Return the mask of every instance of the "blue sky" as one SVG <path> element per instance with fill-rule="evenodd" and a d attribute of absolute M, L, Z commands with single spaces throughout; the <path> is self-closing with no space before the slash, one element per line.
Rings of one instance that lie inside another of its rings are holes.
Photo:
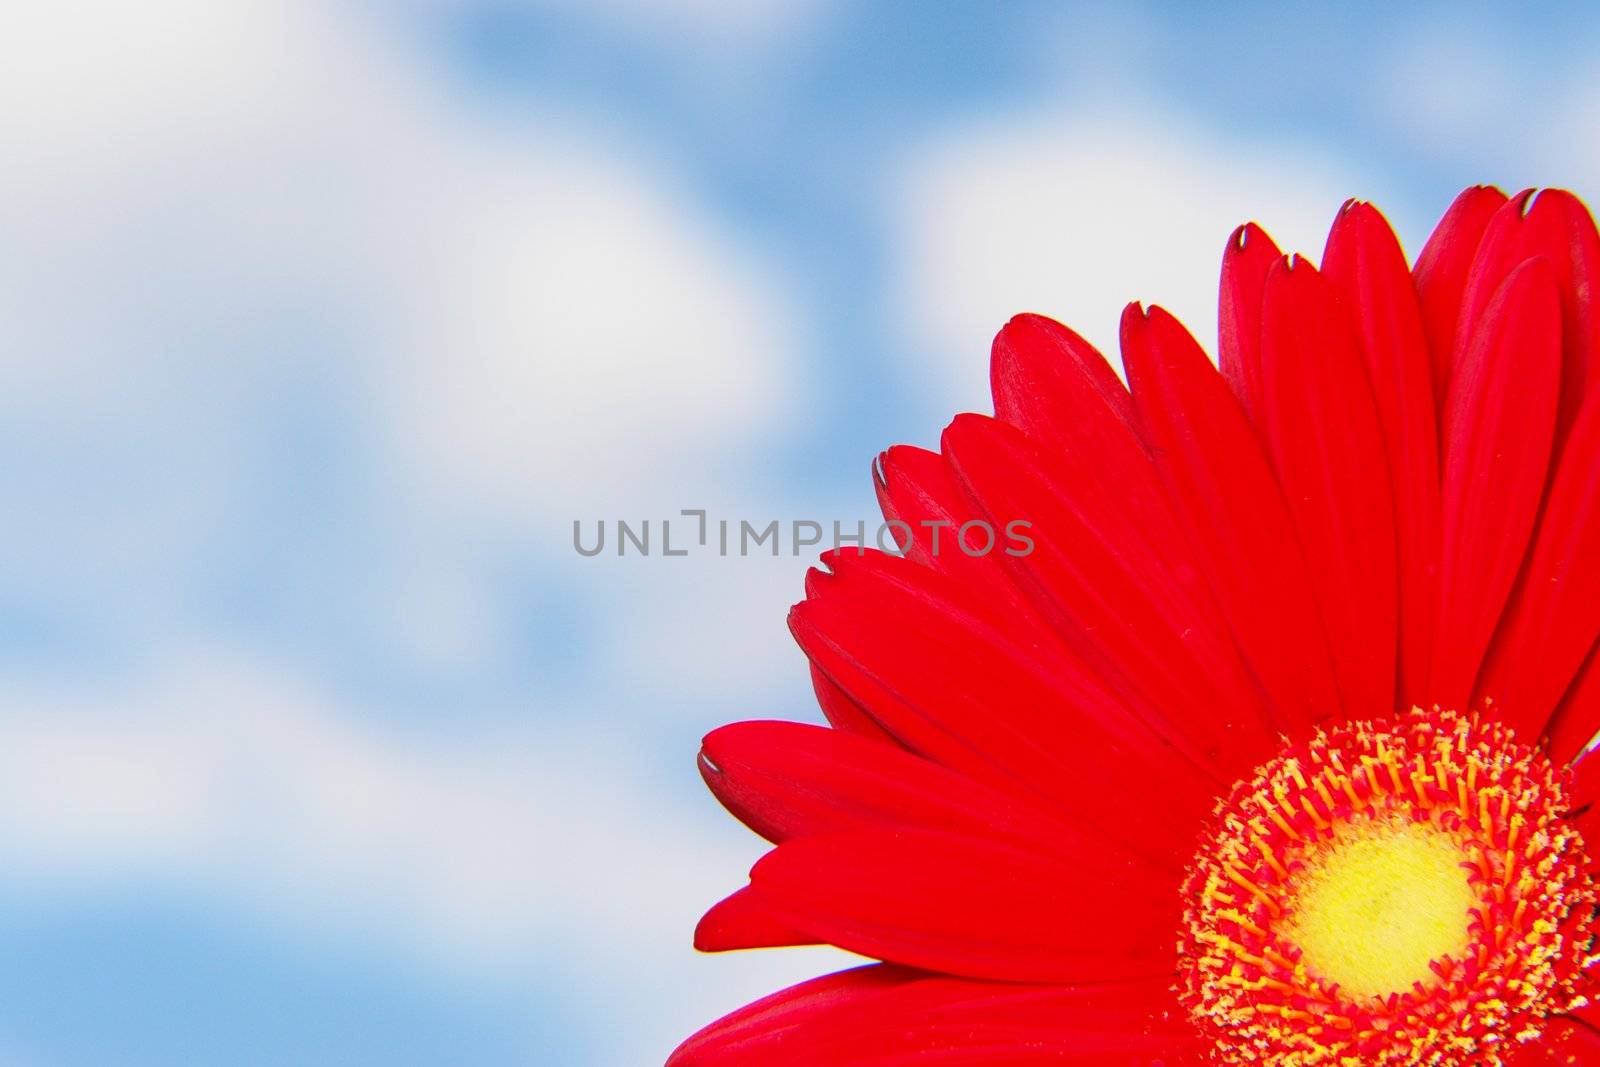
<path fill-rule="evenodd" d="M 7 13 L 0 45 L 0 438 L 7 517 L 0 540 L 0 1064 L 622 1064 L 658 1062 L 679 1036 L 744 1000 L 842 961 L 823 950 L 700 959 L 687 946 L 697 912 L 738 883 L 760 848 L 702 793 L 693 765 L 699 735 L 733 717 L 813 717 L 804 665 L 783 627 L 807 558 L 580 559 L 570 548 L 572 520 L 669 517 L 685 507 L 752 522 L 871 518 L 870 457 L 893 441 L 932 443 L 952 411 L 981 407 L 987 340 L 1012 311 L 1047 311 L 1108 344 L 1124 300 L 1165 302 L 1207 337 L 1222 241 L 1247 216 L 1311 255 L 1343 197 L 1364 196 L 1386 209 L 1412 251 L 1460 186 L 1558 184 L 1600 195 L 1600 79 L 1591 66 L 1600 23 L 1581 9 L 1237 7 L 1203 14 L 1191 5 L 837 5 L 818 0 L 219 5 L 162 0 L 133 7 L 88 2 Z"/>

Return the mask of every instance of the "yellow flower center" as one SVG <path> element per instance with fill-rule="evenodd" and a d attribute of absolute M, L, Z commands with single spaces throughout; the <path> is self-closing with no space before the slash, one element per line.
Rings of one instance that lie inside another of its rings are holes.
<path fill-rule="evenodd" d="M 1287 940 L 1299 946 L 1307 971 L 1339 987 L 1348 996 L 1379 996 L 1409 991 L 1416 982 L 1433 983 L 1430 963 L 1444 957 L 1461 958 L 1470 938 L 1471 911 L 1479 899 L 1468 878 L 1468 856 L 1454 838 L 1423 824 L 1392 818 L 1342 824 L 1330 841 L 1314 850 L 1287 884 L 1288 905 L 1283 928 Z"/>
<path fill-rule="evenodd" d="M 1228 1067 L 1501 1067 L 1519 1042 L 1537 1039 L 1549 1018 L 1583 1004 L 1593 958 L 1596 895 L 1581 837 L 1567 819 L 1567 775 L 1499 724 L 1448 712 L 1414 710 L 1391 721 L 1346 723 L 1293 746 L 1243 780 L 1220 806 L 1184 886 L 1185 922 L 1180 935 L 1180 997 L 1213 1045 L 1213 1060 Z"/>

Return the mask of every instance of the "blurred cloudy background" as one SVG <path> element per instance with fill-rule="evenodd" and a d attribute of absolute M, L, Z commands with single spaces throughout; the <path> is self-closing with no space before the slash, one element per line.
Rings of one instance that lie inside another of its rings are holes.
<path fill-rule="evenodd" d="M 1210 337 L 1217 261 L 1231 226 L 1250 217 L 1313 256 L 1340 201 L 1357 194 L 1385 208 L 1413 252 L 1458 188 L 1479 181 L 1600 191 L 1600 21 L 1581 12 L 1348 6 L 1321 14 L 1268 3 L 1203 15 L 1191 5 L 846 5 L 817 0 L 403 0 L 397 3 L 149 0 L 10 5 L 0 32 L 0 1065 L 289 1064 L 652 1065 L 692 1028 L 758 994 L 840 962 L 820 950 L 699 959 L 688 942 L 700 909 L 739 883 L 759 847 L 702 793 L 693 764 L 699 735 L 728 718 L 814 716 L 804 665 L 783 624 L 809 558 L 581 558 L 571 547 L 571 521 L 660 518 L 690 507 L 737 520 L 871 518 L 869 459 L 895 441 L 931 444 L 953 410 L 983 407 L 987 341 L 1010 312 L 1040 309 L 1109 344 L 1126 299 L 1162 302 Z"/>

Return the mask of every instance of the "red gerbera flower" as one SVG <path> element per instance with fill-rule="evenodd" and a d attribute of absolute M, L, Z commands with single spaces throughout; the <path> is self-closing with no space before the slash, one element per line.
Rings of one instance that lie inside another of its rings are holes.
<path fill-rule="evenodd" d="M 734 814 L 777 846 L 700 923 L 695 942 L 707 950 L 826 942 L 883 961 L 803 984 L 738 1011 L 684 1042 L 670 1065 L 1277 1065 L 1281 1067 L 1600 1063 L 1600 1011 L 1589 1006 L 1594 973 L 1599 757 L 1584 754 L 1600 718 L 1600 402 L 1600 237 L 1573 195 L 1470 189 L 1455 201 L 1411 270 L 1383 216 L 1364 202 L 1340 210 L 1319 271 L 1247 225 L 1229 240 L 1221 271 L 1220 370 L 1164 310 L 1130 305 L 1121 322 L 1126 388 L 1100 354 L 1064 326 L 1031 314 L 1008 322 L 993 346 L 994 417 L 958 416 L 937 452 L 893 447 L 875 470 L 882 510 L 916 534 L 906 556 L 833 551 L 790 616 L 832 729 L 778 722 L 740 722 L 709 735 L 699 763 L 710 788 Z M 1019 517 L 1032 522 L 1033 552 L 1018 556 L 951 539 L 971 519 L 999 526 Z"/>

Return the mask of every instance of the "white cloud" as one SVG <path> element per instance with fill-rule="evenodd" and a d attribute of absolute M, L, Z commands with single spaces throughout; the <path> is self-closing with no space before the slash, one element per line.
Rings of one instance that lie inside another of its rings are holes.
<path fill-rule="evenodd" d="M 0 547 L 36 592 L 113 627 L 183 626 L 195 569 L 230 551 L 251 557 L 226 536 L 271 538 L 296 504 L 270 482 L 294 447 L 292 421 L 302 407 L 337 425 L 338 492 L 355 501 L 348 515 L 314 516 L 330 536 L 372 540 L 350 559 L 335 594 L 364 602 L 339 606 L 409 658 L 453 671 L 508 654 L 520 638 L 501 601 L 508 559 L 583 568 L 568 546 L 570 519 L 656 516 L 717 499 L 806 402 L 796 359 L 798 325 L 777 272 L 705 211 L 665 167 L 604 133 L 549 114 L 497 118 L 472 102 L 396 28 L 321 4 L 157 2 L 134 7 L 105 3 L 36 6 L 8 16 L 0 47 L 0 357 L 0 429 L 17 426 L 29 453 L 0 477 L 7 498 L 30 501 L 0 533 Z M 718 647 L 750 677 L 783 653 L 782 608 L 800 587 L 759 608 L 772 626 L 757 638 L 743 622 L 757 607 L 748 574 L 723 567 L 686 586 L 663 565 L 592 609 L 628 648 L 657 648 L 698 600 L 735 641 Z M 766 499 L 736 510 L 752 517 L 785 509 Z"/>
<path fill-rule="evenodd" d="M 410 344 L 415 361 L 396 368 L 403 440 L 438 488 L 488 504 L 518 506 L 536 516 L 581 514 L 582 501 L 631 505 L 663 481 L 703 478 L 707 465 L 729 470 L 733 443 L 779 429 L 799 397 L 793 381 L 793 320 L 768 272 L 673 197 L 601 154 L 569 148 L 553 152 L 506 151 L 486 159 L 450 193 L 457 206 L 415 227 L 422 247 L 408 259 L 427 274 L 407 283 L 414 304 L 400 308 L 396 345 Z"/>
<path fill-rule="evenodd" d="M 1434 159 L 1446 159 L 1481 148 L 1486 143 L 1521 137 L 1528 124 L 1515 121 L 1524 87 L 1518 81 L 1526 67 L 1502 40 L 1466 23 L 1428 19 L 1409 32 L 1387 36 L 1376 55 L 1377 75 L 1354 87 L 1365 95 L 1375 120 L 1407 139 L 1419 151 Z"/>
<path fill-rule="evenodd" d="M 85 907 L 106 887 L 155 884 L 209 894 L 248 921 L 391 940 L 469 973 L 576 977 L 585 1016 L 600 999 L 629 998 L 629 1026 L 591 1035 L 596 1062 L 648 1062 L 708 1016 L 833 963 L 817 952 L 696 963 L 688 944 L 699 910 L 735 886 L 760 848 L 693 788 L 697 720 L 676 754 L 644 750 L 637 725 L 660 706 L 598 707 L 604 695 L 658 693 L 687 705 L 730 700 L 785 675 L 804 698 L 804 666 L 782 625 L 803 565 L 795 559 L 580 561 L 568 545 L 571 517 L 658 517 L 697 504 L 734 517 L 791 519 L 774 500 L 743 500 L 725 484 L 806 401 L 794 365 L 797 327 L 777 273 L 701 208 L 664 167 L 609 136 L 547 115 L 489 120 L 397 36 L 322 4 L 157 3 L 41 5 L 7 16 L 0 51 L 0 433 L 21 426 L 31 451 L 0 480 L 14 507 L 0 549 L 42 598 L 102 627 L 127 673 L 8 683 L 0 725 L 0 863 L 7 889 Z M 276 579 L 277 537 L 313 555 L 290 611 L 331 610 L 392 654 L 463 677 L 529 639 L 500 585 L 531 557 L 583 591 L 576 615 L 594 624 L 586 706 L 530 706 L 518 720 L 462 706 L 411 728 L 332 694 L 313 671 L 214 631 L 217 572 L 244 563 L 247 582 Z M 302 406 L 337 423 L 327 501 L 273 482 Z"/>
<path fill-rule="evenodd" d="M 732 443 L 779 427 L 800 400 L 793 367 L 795 322 L 777 277 L 700 209 L 666 171 L 604 137 L 549 116 L 492 122 L 451 94 L 447 77 L 424 57 L 407 53 L 400 33 L 317 4 L 213 5 L 164 0 L 153 5 L 48 5 L 15 17 L 0 41 L 0 237 L 10 252 L 0 270 L 3 405 L 53 410 L 52 433 L 59 437 L 137 436 L 186 469 L 146 469 L 150 481 L 193 474 L 216 494 L 230 474 L 216 463 L 254 423 L 262 379 L 328 384 L 356 394 L 351 418 L 406 468 L 389 480 L 397 494 L 441 493 L 446 505 L 542 519 L 571 512 L 571 494 L 610 499 L 728 459 Z"/>
<path fill-rule="evenodd" d="M 1355 87 L 1367 107 L 1368 123 L 1435 169 L 1454 175 L 1460 184 L 1492 182 L 1510 191 L 1539 186 L 1566 187 L 1592 199 L 1600 189 L 1600 147 L 1581 131 L 1593 130 L 1600 117 L 1600 87 L 1586 49 L 1572 41 L 1550 39 L 1530 49 L 1508 48 L 1505 32 L 1488 22 L 1424 19 L 1386 36 L 1374 57 L 1374 75 Z"/>
<path fill-rule="evenodd" d="M 644 35 L 663 35 L 694 40 L 698 45 L 746 46 L 773 43 L 774 39 L 793 34 L 815 20 L 829 5 L 825 0 L 601 0 L 585 3 L 574 0 L 530 0 L 534 7 L 575 10 L 591 17 L 601 17 L 624 29 Z"/>
<path fill-rule="evenodd" d="M 1469 141 L 1477 161 L 1491 170 L 1495 180 L 1511 191 L 1527 187 L 1551 186 L 1570 189 L 1586 200 L 1592 212 L 1600 202 L 1600 144 L 1585 133 L 1600 125 L 1600 80 L 1591 64 L 1586 63 L 1559 76 L 1554 89 L 1513 97 L 1500 114 L 1473 130 Z M 1538 105 L 1526 106 L 1525 96 L 1534 96 Z"/>
<path fill-rule="evenodd" d="M 1549 183 L 1571 188 L 1585 198 L 1593 213 L 1600 202 L 1600 148 L 1590 138 L 1573 136 L 1572 131 L 1594 129 L 1600 122 L 1600 79 L 1594 79 L 1575 93 L 1567 107 L 1562 110 L 1559 120 L 1541 128 L 1539 142 L 1551 161 L 1551 171 L 1555 176 Z"/>
<path fill-rule="evenodd" d="M 84 887 L 125 882 L 211 888 L 257 919 L 378 936 L 480 976 L 555 971 L 583 976 L 590 989 L 633 1003 L 627 1032 L 589 1035 L 603 1063 L 608 1044 L 649 1060 L 714 1011 L 840 963 L 841 955 L 820 951 L 696 966 L 687 947 L 694 920 L 705 906 L 732 888 L 760 850 L 754 838 L 729 824 L 695 817 L 695 811 L 662 800 L 649 786 L 660 764 L 629 744 L 627 724 L 597 713 L 581 731 L 538 722 L 417 732 L 381 723 L 331 699 L 280 664 L 258 662 L 224 646 L 167 649 L 161 671 L 112 688 L 10 685 L 0 744 L 0 855 L 11 887 L 84 900 Z M 660 995 L 662 973 L 696 974 L 693 994 Z M 671 762 L 692 769 L 692 743 Z"/>
<path fill-rule="evenodd" d="M 633 693 L 660 694 L 659 703 L 688 698 L 698 707 L 693 725 L 710 728 L 710 708 L 731 708 L 743 717 L 788 717 L 814 711 L 805 660 L 788 631 L 785 619 L 788 606 L 803 597 L 805 569 L 814 564 L 824 545 L 806 546 L 795 553 L 794 520 L 811 520 L 823 526 L 830 546 L 832 519 L 854 513 L 865 524 L 869 540 L 876 533 L 869 488 L 864 487 L 855 505 L 834 498 L 791 503 L 798 510 L 775 514 L 772 500 L 709 501 L 711 522 L 727 517 L 730 530 L 728 556 L 719 555 L 717 529 L 710 529 L 707 547 L 694 546 L 688 558 L 596 559 L 582 561 L 587 591 L 614 619 L 610 650 L 612 683 L 624 682 Z M 747 519 L 757 531 L 778 519 L 779 553 L 775 558 L 765 546 L 740 555 L 738 522 Z M 673 522 L 675 545 L 694 527 Z M 846 534 L 853 534 L 856 519 L 839 519 Z"/>
<path fill-rule="evenodd" d="M 1154 113 L 1099 107 L 982 122 L 945 132 L 906 157 L 894 190 L 900 235 L 898 315 L 918 362 L 905 373 L 953 408 L 988 410 L 987 357 L 992 337 L 1011 315 L 1024 311 L 1042 312 L 1069 324 L 1114 359 L 1121 310 L 1131 299 L 1160 304 L 1179 316 L 1210 349 L 1214 343 L 1218 270 L 1227 236 L 1242 221 L 1257 220 L 1286 248 L 1319 259 L 1328 227 L 1345 198 L 1356 195 L 1383 203 L 1382 193 L 1340 161 L 1304 147 L 1245 144 Z"/>

